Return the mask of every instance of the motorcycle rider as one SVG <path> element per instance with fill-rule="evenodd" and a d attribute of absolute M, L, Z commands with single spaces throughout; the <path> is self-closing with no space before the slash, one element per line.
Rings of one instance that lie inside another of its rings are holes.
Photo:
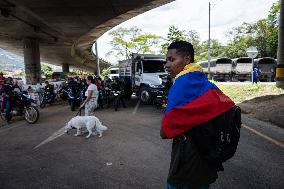
<path fill-rule="evenodd" d="M 11 113 L 13 105 L 13 89 L 14 91 L 13 81 L 11 77 L 7 78 L 1 90 L 2 98 L 2 105 L 1 110 L 3 113 L 5 108 L 5 118 L 8 124 L 10 122 L 12 117 Z"/>
<path fill-rule="evenodd" d="M 45 92 L 49 92 L 51 96 L 53 102 L 55 99 L 54 86 L 47 81 L 45 81 L 45 85 L 44 90 Z"/>
<path fill-rule="evenodd" d="M 121 103 L 124 108 L 126 108 L 126 107 L 122 93 L 122 88 L 121 83 L 120 83 L 118 78 L 115 78 L 111 86 L 112 91 L 117 91 L 121 92 L 119 96 L 118 95 L 119 100 L 118 98 L 118 103 L 122 102 Z"/>

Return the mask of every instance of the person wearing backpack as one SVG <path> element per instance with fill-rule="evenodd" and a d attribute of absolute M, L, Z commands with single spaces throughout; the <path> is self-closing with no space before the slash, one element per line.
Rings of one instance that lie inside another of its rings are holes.
<path fill-rule="evenodd" d="M 227 128 L 225 122 L 232 122 L 232 119 L 223 119 L 225 113 L 235 107 L 235 103 L 220 91 L 217 86 L 210 82 L 202 71 L 202 69 L 198 64 L 194 64 L 194 50 L 191 43 L 184 41 L 175 41 L 169 45 L 166 57 L 167 62 L 165 66 L 166 70 L 175 81 L 169 92 L 168 101 L 165 114 L 162 119 L 162 124 L 160 133 L 161 139 L 173 139 L 170 167 L 167 182 L 167 189 L 207 189 L 218 177 L 217 172 L 222 170 L 222 161 L 211 162 L 216 153 L 218 158 L 223 156 L 217 151 L 221 148 L 223 152 L 223 138 L 220 144 L 218 137 L 225 134 L 225 142 L 238 137 L 231 137 L 231 132 L 224 133 L 223 128 Z M 219 130 L 211 120 L 217 119 L 217 123 L 223 123 Z M 211 130 L 214 135 L 211 136 Z M 215 145 L 210 147 L 211 143 Z M 228 151 L 226 147 L 224 151 Z"/>

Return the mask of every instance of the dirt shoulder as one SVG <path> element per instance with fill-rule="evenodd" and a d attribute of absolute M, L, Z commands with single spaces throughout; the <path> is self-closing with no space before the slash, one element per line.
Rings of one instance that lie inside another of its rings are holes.
<path fill-rule="evenodd" d="M 241 108 L 243 113 L 247 114 L 248 116 L 253 117 L 260 120 L 270 122 L 279 126 L 284 129 L 284 94 L 279 94 L 281 95 L 269 95 L 253 98 L 255 99 L 248 100 L 241 103 L 239 105 Z"/>
<path fill-rule="evenodd" d="M 232 82 L 230 83 L 216 83 L 219 88 L 242 108 L 242 112 L 249 116 L 263 121 L 270 122 L 284 128 L 284 90 L 276 87 L 275 83 L 260 83 L 256 85 L 252 85 L 251 83 L 244 83 L 238 82 L 234 83 Z"/>

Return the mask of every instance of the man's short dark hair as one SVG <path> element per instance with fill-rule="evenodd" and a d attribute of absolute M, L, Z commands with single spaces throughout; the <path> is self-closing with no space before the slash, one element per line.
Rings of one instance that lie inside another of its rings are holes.
<path fill-rule="evenodd" d="M 194 49 L 192 44 L 186 41 L 176 41 L 172 42 L 168 47 L 168 50 L 172 49 L 176 49 L 176 52 L 179 54 L 181 54 L 185 56 L 189 56 L 191 57 L 191 61 L 193 64 L 194 60 Z"/>

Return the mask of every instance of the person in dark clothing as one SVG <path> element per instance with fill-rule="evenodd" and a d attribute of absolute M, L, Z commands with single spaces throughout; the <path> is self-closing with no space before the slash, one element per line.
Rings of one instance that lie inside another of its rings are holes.
<path fill-rule="evenodd" d="M 118 101 L 119 99 L 119 104 L 121 103 L 124 108 L 126 108 L 126 106 L 124 100 L 123 93 L 124 91 L 122 89 L 121 83 L 120 83 L 118 78 L 116 78 L 113 82 L 111 86 L 112 91 L 119 91 L 120 93 L 118 97 L 119 98 Z"/>
<path fill-rule="evenodd" d="M 253 72 L 252 70 L 253 79 L 253 83 L 256 83 L 257 85 L 258 79 L 258 74 L 259 76 L 258 69 L 256 68 L 254 68 Z"/>
<path fill-rule="evenodd" d="M 54 86 L 52 85 L 47 81 L 45 81 L 45 87 L 44 88 L 45 92 L 49 92 L 51 96 L 53 102 L 55 99 L 55 95 L 56 97 L 54 90 Z"/>
<path fill-rule="evenodd" d="M 169 76 L 167 76 L 167 81 L 166 81 L 164 90 L 166 94 L 167 95 L 173 83 L 172 82 L 172 78 Z"/>
<path fill-rule="evenodd" d="M 3 86 L 1 91 L 2 95 L 2 101 L 3 101 L 1 110 L 4 111 L 5 109 L 5 118 L 8 123 L 10 122 L 12 117 L 11 113 L 13 105 L 13 92 L 14 88 L 12 78 L 8 77 L 10 78 L 7 78 Z"/>
<path fill-rule="evenodd" d="M 218 169 L 215 165 L 212 165 L 202 157 L 201 151 L 194 142 L 190 136 L 191 128 L 200 126 L 203 123 L 208 122 L 223 111 L 232 107 L 235 104 L 221 92 L 214 84 L 209 81 L 199 65 L 194 63 L 194 50 L 191 43 L 184 41 L 177 41 L 170 44 L 166 57 L 167 62 L 165 66 L 166 70 L 174 80 L 174 83 L 169 91 L 168 97 L 168 101 L 165 114 L 162 120 L 162 126 L 160 132 L 161 139 L 173 139 L 172 147 L 170 168 L 167 180 L 167 189 L 208 189 L 209 187 L 218 177 L 217 173 Z"/>

